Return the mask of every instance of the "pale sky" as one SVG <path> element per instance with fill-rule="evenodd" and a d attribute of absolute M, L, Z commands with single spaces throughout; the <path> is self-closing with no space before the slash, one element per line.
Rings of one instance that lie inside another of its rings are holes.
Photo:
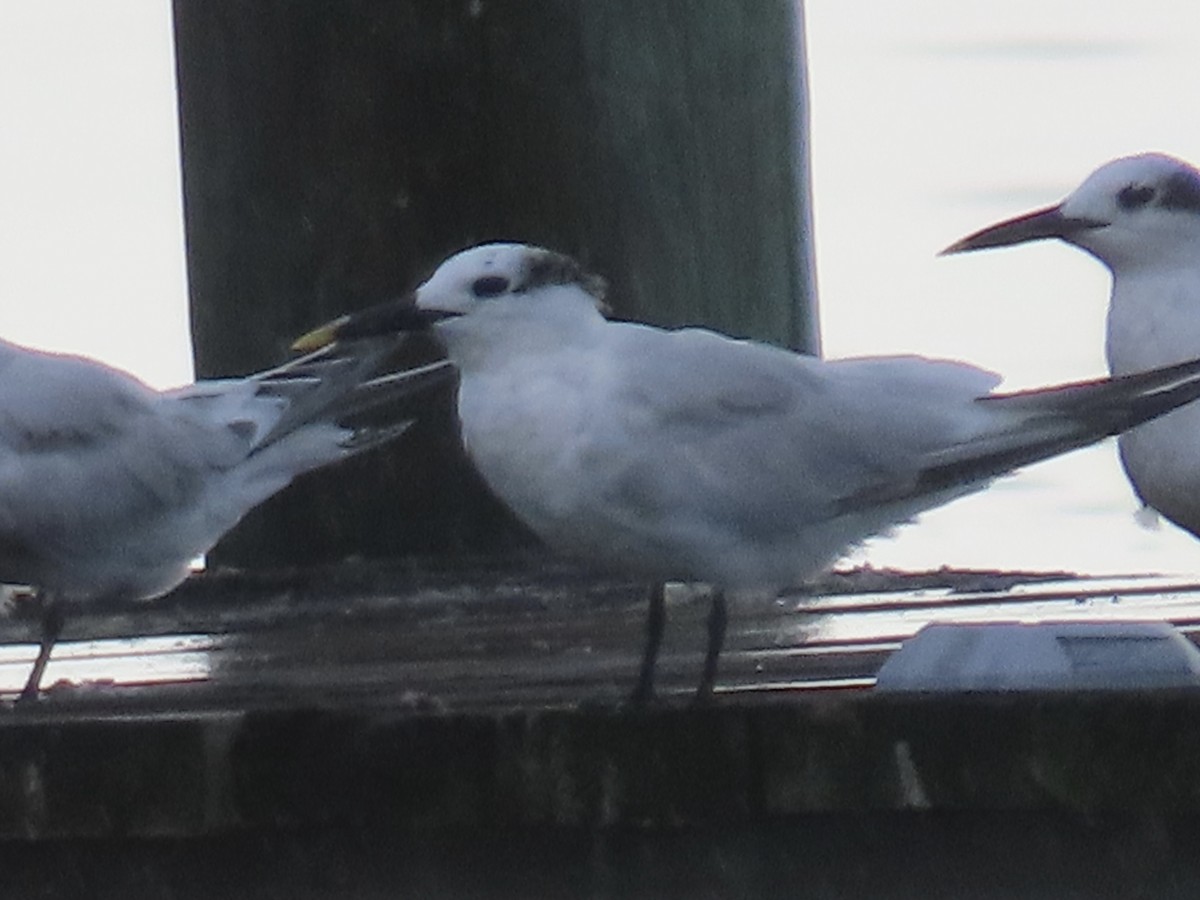
<path fill-rule="evenodd" d="M 180 179 L 170 4 L 164 0 L 37 0 L 0 0 L 0 249 L 0 336 L 46 349 L 89 354 L 129 370 L 159 387 L 185 383 L 193 377 L 187 323 Z"/>

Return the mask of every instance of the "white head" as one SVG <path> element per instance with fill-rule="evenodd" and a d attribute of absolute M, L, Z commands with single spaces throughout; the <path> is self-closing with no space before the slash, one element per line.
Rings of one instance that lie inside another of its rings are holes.
<path fill-rule="evenodd" d="M 497 341 L 502 331 L 510 344 L 514 335 L 528 334 L 530 340 L 557 330 L 569 329 L 573 323 L 603 321 L 605 281 L 588 273 L 571 257 L 543 248 L 515 243 L 490 243 L 463 250 L 443 262 L 424 283 L 406 297 L 342 317 L 303 336 L 294 345 L 296 349 L 311 350 L 337 340 L 354 340 L 387 334 L 433 328 L 454 357 L 455 345 L 470 335 L 476 341 Z"/>
<path fill-rule="evenodd" d="M 950 246 L 945 254 L 1015 244 L 1046 238 L 1058 238 L 1087 250 L 1115 272 L 1146 266 L 1200 266 L 1200 172 L 1185 162 L 1163 154 L 1149 153 L 1113 160 L 1095 171 L 1060 204 L 1035 211 L 985 228 Z"/>
<path fill-rule="evenodd" d="M 493 243 L 476 246 L 460 252 L 443 262 L 415 292 L 416 308 L 462 316 L 494 309 L 545 303 L 565 288 L 573 294 L 580 292 L 590 298 L 592 304 L 603 311 L 603 300 L 606 287 L 603 279 L 589 274 L 571 257 L 539 247 L 514 243 Z"/>

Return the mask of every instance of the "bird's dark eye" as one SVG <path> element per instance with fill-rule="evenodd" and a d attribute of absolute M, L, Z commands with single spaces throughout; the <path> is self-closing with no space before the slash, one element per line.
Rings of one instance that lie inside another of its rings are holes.
<path fill-rule="evenodd" d="M 488 298 L 495 297 L 508 291 L 510 286 L 507 278 L 497 275 L 481 276 L 472 283 L 471 290 L 476 298 Z"/>
<path fill-rule="evenodd" d="M 1117 195 L 1117 202 L 1122 209 L 1131 210 L 1145 206 L 1155 197 L 1155 191 L 1153 187 L 1142 185 L 1128 185 L 1120 190 Z"/>

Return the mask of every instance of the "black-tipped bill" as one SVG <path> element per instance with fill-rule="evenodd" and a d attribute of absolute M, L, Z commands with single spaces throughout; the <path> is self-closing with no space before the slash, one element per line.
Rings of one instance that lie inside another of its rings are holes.
<path fill-rule="evenodd" d="M 1031 212 L 982 229 L 956 242 L 943 250 L 940 255 L 947 255 L 970 251 L 1018 244 L 1042 239 L 1057 238 L 1068 240 L 1080 232 L 1107 226 L 1108 222 L 1064 215 L 1060 206 L 1056 205 Z"/>
<path fill-rule="evenodd" d="M 440 320 L 459 314 L 454 312 L 421 308 L 417 306 L 415 294 L 411 294 L 399 300 L 382 303 L 335 319 L 303 335 L 293 343 L 292 349 L 305 352 L 319 349 L 335 342 L 362 339 L 400 333 L 425 330 Z"/>

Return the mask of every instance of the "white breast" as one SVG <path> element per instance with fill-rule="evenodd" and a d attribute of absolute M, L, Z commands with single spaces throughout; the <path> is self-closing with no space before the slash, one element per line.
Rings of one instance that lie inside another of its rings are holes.
<path fill-rule="evenodd" d="M 1200 273 L 1185 268 L 1122 274 L 1115 278 L 1108 320 L 1107 353 L 1111 372 L 1119 376 L 1200 357 Z M 1122 461 L 1128 476 L 1141 499 L 1186 529 L 1200 534 L 1200 405 L 1195 403 L 1127 432 L 1118 439 Z"/>

